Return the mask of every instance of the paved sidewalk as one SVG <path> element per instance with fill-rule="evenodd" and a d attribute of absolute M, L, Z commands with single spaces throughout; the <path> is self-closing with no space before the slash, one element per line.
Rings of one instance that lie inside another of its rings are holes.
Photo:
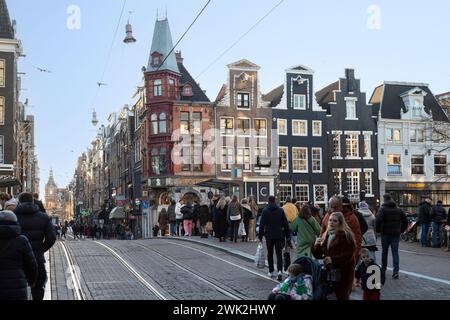
<path fill-rule="evenodd" d="M 396 280 L 391 279 L 392 272 L 388 269 L 386 285 L 382 288 L 382 300 L 446 300 L 450 299 L 450 285 L 448 284 L 418 277 L 410 274 L 400 274 L 400 279 Z M 253 261 L 257 246 L 257 242 L 242 242 L 234 243 L 230 241 L 222 243 L 214 238 L 202 239 L 198 237 L 174 237 L 170 239 L 187 242 L 210 247 L 233 255 L 249 261 Z M 361 300 L 362 294 L 358 288 L 351 296 L 351 300 Z M 432 253 L 440 256 L 441 255 L 445 257 L 447 253 L 437 250 Z M 408 250 L 415 250 L 414 243 L 408 246 Z M 295 260 L 295 251 L 291 251 L 292 260 Z M 429 253 L 423 251 L 419 247 L 418 254 Z"/>

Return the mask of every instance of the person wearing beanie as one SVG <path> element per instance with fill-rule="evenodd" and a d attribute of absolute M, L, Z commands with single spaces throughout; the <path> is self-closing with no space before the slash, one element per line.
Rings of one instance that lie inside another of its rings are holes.
<path fill-rule="evenodd" d="M 30 244 L 27 238 L 21 234 L 21 230 L 16 215 L 11 211 L 1 211 L 0 214 L 0 301 L 11 300 L 27 300 L 27 285 L 33 287 L 37 277 L 37 263 Z"/>
<path fill-rule="evenodd" d="M 6 201 L 4 210 L 7 211 L 14 211 L 17 207 L 18 205 L 18 201 L 15 199 L 11 199 L 7 201 Z"/>
<path fill-rule="evenodd" d="M 362 215 L 366 222 L 368 227 L 367 231 L 362 235 L 362 242 L 361 247 L 367 249 L 369 253 L 370 258 L 376 263 L 376 251 L 378 251 L 377 246 L 377 242 L 375 230 L 376 226 L 375 220 L 376 221 L 375 217 L 370 209 L 368 205 L 365 201 L 359 202 L 359 207 L 358 212 Z"/>

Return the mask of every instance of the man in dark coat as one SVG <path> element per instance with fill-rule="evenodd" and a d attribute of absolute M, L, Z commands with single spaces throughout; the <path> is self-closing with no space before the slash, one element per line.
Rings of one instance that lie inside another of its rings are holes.
<path fill-rule="evenodd" d="M 397 280 L 399 276 L 399 251 L 398 253 L 400 234 L 402 233 L 407 229 L 408 221 L 404 211 L 397 207 L 390 194 L 386 194 L 384 197 L 384 202 L 379 211 L 376 218 L 376 232 L 381 233 L 382 245 L 382 285 L 385 281 L 385 275 L 387 268 L 388 255 L 389 245 L 391 248 L 394 268 L 392 277 Z"/>
<path fill-rule="evenodd" d="M 54 244 L 56 240 L 56 236 L 54 228 L 49 217 L 45 214 L 39 211 L 38 206 L 34 204 L 32 194 L 28 193 L 23 193 L 18 197 L 19 205 L 14 212 L 17 216 L 22 231 L 22 235 L 26 236 L 30 242 L 38 265 L 38 275 L 36 283 L 32 291 L 33 300 L 43 300 L 47 278 L 47 274 L 45 266 L 45 262 L 44 253 L 48 251 Z"/>
<path fill-rule="evenodd" d="M 39 195 L 36 193 L 33 194 L 34 203 L 39 207 L 39 211 L 43 213 L 46 213 L 46 210 L 41 200 L 39 200 Z"/>
<path fill-rule="evenodd" d="M 277 205 L 275 197 L 271 196 L 269 199 L 269 205 L 263 210 L 259 230 L 259 240 L 261 244 L 265 235 L 267 248 L 267 257 L 269 265 L 269 277 L 273 276 L 274 268 L 274 259 L 273 261 L 274 246 L 276 251 L 278 275 L 277 280 L 282 282 L 282 273 L 283 267 L 282 250 L 285 244 L 285 241 L 290 244 L 290 231 L 288 222 L 284 210 Z"/>
<path fill-rule="evenodd" d="M 15 213 L 8 211 L 2 211 L 0 214 L 0 301 L 11 300 L 27 300 L 27 284 L 33 286 L 36 280 L 37 274 L 37 264 L 30 244 L 27 238 L 19 233 L 21 232 Z"/>
<path fill-rule="evenodd" d="M 441 246 L 442 239 L 441 238 L 441 231 L 442 225 L 446 222 L 447 214 L 446 216 L 446 211 L 443 207 L 443 202 L 439 200 L 436 206 L 433 206 L 432 211 L 431 209 L 430 217 L 432 229 L 431 238 L 432 236 L 432 244 L 433 248 L 440 248 Z"/>
<path fill-rule="evenodd" d="M 428 233 L 431 221 L 430 218 L 432 207 L 431 205 L 432 201 L 431 199 L 428 195 L 423 202 L 419 204 L 418 213 L 418 223 L 421 227 L 421 243 L 423 247 L 428 247 L 430 246 L 428 242 Z"/>

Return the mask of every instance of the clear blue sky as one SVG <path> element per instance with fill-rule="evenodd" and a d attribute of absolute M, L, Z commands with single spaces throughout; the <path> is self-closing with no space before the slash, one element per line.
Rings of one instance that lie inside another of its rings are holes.
<path fill-rule="evenodd" d="M 343 76 L 345 67 L 354 67 L 369 98 L 375 86 L 386 80 L 424 82 L 429 83 L 435 94 L 450 90 L 450 45 L 448 38 L 450 27 L 450 2 L 446 1 L 367 0 L 313 1 L 285 0 L 285 2 L 231 51 L 198 80 L 211 99 L 215 98 L 222 84 L 226 82 L 226 65 L 243 58 L 249 59 L 261 66 L 261 88 L 264 93 L 282 83 L 285 68 L 297 64 L 304 64 L 315 70 L 315 89 L 317 90 Z M 103 69 L 122 5 L 122 0 L 8 0 L 11 17 L 17 20 L 19 36 L 23 43 L 27 57 L 21 61 L 19 69 L 24 73 L 22 99 L 30 98 L 30 112 L 36 115 L 36 143 L 41 175 L 41 188 L 46 183 L 50 167 L 54 168 L 56 181 L 59 186 L 65 186 L 73 175 L 77 157 L 86 150 L 96 133 L 91 124 L 92 103 Z M 124 104 L 132 102 L 131 97 L 141 78 L 141 67 L 147 63 L 157 8 L 161 14 L 167 9 L 174 41 L 178 39 L 207 0 L 128 0 L 105 79 L 109 86 L 102 88 L 95 104 L 101 123 L 105 123 L 108 114 L 121 108 Z M 213 0 L 207 10 L 180 45 L 188 69 L 195 77 L 246 30 L 267 12 L 279 0 Z M 81 30 L 67 30 L 67 6 L 77 4 L 81 10 Z M 381 30 L 367 29 L 367 7 L 376 4 L 381 10 Z M 128 11 L 133 11 L 132 22 L 137 43 L 128 47 L 122 43 Z M 51 74 L 38 72 L 32 65 L 52 70 Z"/>

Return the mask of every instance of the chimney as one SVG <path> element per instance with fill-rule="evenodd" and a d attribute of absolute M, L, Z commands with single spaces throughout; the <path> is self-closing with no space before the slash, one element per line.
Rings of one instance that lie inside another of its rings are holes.
<path fill-rule="evenodd" d="M 348 87 L 348 92 L 354 92 L 358 89 L 356 87 L 355 74 L 355 70 L 353 69 L 346 69 L 345 71 Z"/>
<path fill-rule="evenodd" d="M 345 71 L 346 75 L 346 79 L 349 80 L 354 80 L 355 78 L 355 70 L 353 69 L 346 69 Z"/>
<path fill-rule="evenodd" d="M 177 63 L 181 63 L 182 64 L 184 60 L 182 57 L 182 55 L 181 51 L 176 51 L 176 59 Z"/>

